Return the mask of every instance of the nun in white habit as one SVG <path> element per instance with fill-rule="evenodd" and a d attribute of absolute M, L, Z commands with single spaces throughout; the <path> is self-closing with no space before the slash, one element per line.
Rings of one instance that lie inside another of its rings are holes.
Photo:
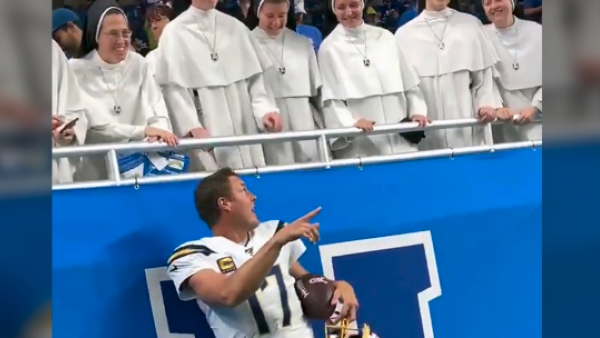
<path fill-rule="evenodd" d="M 53 125 L 53 147 L 80 145 L 84 144 L 88 124 L 84 106 L 80 96 L 80 90 L 75 77 L 68 63 L 66 56 L 58 44 L 52 39 L 52 103 Z M 75 158 L 61 158 L 53 161 L 53 183 L 69 183 L 73 181 L 73 176 L 80 161 L 79 157 Z M 64 123 L 75 124 L 69 128 L 65 128 Z"/>
<path fill-rule="evenodd" d="M 191 6 L 167 25 L 164 30 L 156 54 L 156 81 L 161 85 L 174 127 L 177 135 L 198 138 L 256 134 L 263 129 L 268 132 L 276 132 L 282 129 L 281 119 L 273 98 L 266 91 L 262 74 L 271 64 L 254 37 L 242 22 L 215 9 L 218 0 L 193 0 Z M 213 150 L 218 166 L 226 166 L 238 169 L 260 167 L 266 165 L 262 145 L 219 147 Z M 195 106 L 193 90 L 197 91 L 199 108 Z M 197 157 L 191 156 L 192 166 Z"/>
<path fill-rule="evenodd" d="M 419 8 L 423 10 L 417 17 L 398 29 L 395 35 L 400 44 L 405 48 L 407 58 L 414 66 L 419 75 L 429 111 L 429 117 L 433 120 L 445 120 L 471 118 L 477 117 L 489 122 L 496 118 L 496 110 L 502 107 L 502 100 L 495 86 L 493 68 L 498 59 L 483 30 L 483 26 L 477 18 L 469 14 L 459 12 L 448 7 L 449 0 L 426 0 L 420 2 Z M 479 127 L 428 131 L 426 139 L 418 146 L 423 150 L 447 148 L 456 148 L 481 145 L 485 143 L 483 126 Z"/>
<path fill-rule="evenodd" d="M 125 15 L 114 0 L 96 0 L 89 9 L 79 57 L 70 60 L 70 64 L 84 94 L 86 106 L 93 107 L 93 112 L 89 113 L 90 127 L 85 144 L 139 141 L 146 139 L 150 141 L 163 141 L 172 146 L 177 145 L 177 139 L 172 132 L 166 107 L 160 89 L 154 80 L 143 57 L 129 50 L 131 32 Z M 106 178 L 106 168 L 103 156 L 84 159 L 85 170 L 80 170 L 81 178 L 88 180 Z"/>
<path fill-rule="evenodd" d="M 321 76 L 319 71 L 316 56 L 311 41 L 286 27 L 289 4 L 288 0 L 262 0 L 257 3 L 256 13 L 258 13 L 259 25 L 252 31 L 254 35 L 273 65 L 265 71 L 265 82 L 267 89 L 274 97 L 282 118 L 283 131 L 299 131 L 314 130 L 323 126 L 322 118 L 312 102 L 318 102 L 318 96 L 321 85 Z M 269 143 L 264 145 L 266 164 L 271 165 L 282 165 L 320 160 L 316 141 L 301 141 L 299 142 Z"/>
<path fill-rule="evenodd" d="M 322 94 L 324 119 L 327 128 L 341 128 L 354 126 L 368 132 L 377 124 L 392 124 L 409 119 L 423 125 L 427 124 L 427 107 L 422 93 L 419 87 L 419 79 L 414 70 L 405 59 L 402 49 L 389 31 L 363 23 L 362 15 L 364 6 L 363 0 L 332 0 L 333 11 L 339 24 L 322 43 L 318 54 L 323 83 Z M 364 135 L 353 139 L 343 138 L 332 141 L 332 148 L 337 158 L 346 158 L 393 154 L 416 150 L 416 145 L 396 133 L 384 135 Z"/>
<path fill-rule="evenodd" d="M 500 60 L 495 67 L 496 80 L 507 114 L 504 119 L 513 121 L 513 115 L 517 116 L 514 124 L 496 125 L 494 131 L 494 138 L 500 142 L 512 142 L 542 139 L 542 124 L 531 124 L 537 115 L 541 115 L 542 109 L 542 26 L 536 22 L 518 19 L 514 14 L 515 8 L 514 0 L 484 0 L 483 4 L 486 15 L 492 24 L 485 25 L 485 31 L 495 48 Z"/>

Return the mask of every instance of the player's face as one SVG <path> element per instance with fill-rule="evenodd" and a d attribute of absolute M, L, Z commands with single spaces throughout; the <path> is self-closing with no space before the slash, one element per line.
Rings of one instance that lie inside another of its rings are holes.
<path fill-rule="evenodd" d="M 487 17 L 492 23 L 497 24 L 501 22 L 505 22 L 506 20 L 511 18 L 512 14 L 512 5 L 511 0 L 484 0 L 483 5 L 485 13 Z"/>
<path fill-rule="evenodd" d="M 259 25 L 261 29 L 262 29 L 270 35 L 278 35 L 285 28 L 287 21 L 289 6 L 287 2 L 283 2 L 281 3 L 266 3 L 261 7 L 259 17 Z"/>
<path fill-rule="evenodd" d="M 232 191 L 231 212 L 236 222 L 245 227 L 245 230 L 253 230 L 259 223 L 258 218 L 254 210 L 255 206 L 256 196 L 249 191 L 242 179 L 236 176 L 229 177 Z"/>
<path fill-rule="evenodd" d="M 347 28 L 354 28 L 359 26 L 363 21 L 363 9 L 364 5 L 363 1 L 359 0 L 336 0 L 334 4 L 334 13 L 338 21 L 342 25 Z"/>

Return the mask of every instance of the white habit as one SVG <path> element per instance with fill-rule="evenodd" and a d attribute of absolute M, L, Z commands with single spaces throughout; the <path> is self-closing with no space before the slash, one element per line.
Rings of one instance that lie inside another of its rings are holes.
<path fill-rule="evenodd" d="M 322 83 L 315 52 L 310 40 L 286 28 L 278 37 L 269 37 L 263 29 L 256 27 L 253 31 L 254 35 L 273 65 L 265 71 L 264 79 L 267 90 L 275 100 L 283 121 L 283 131 L 302 131 L 318 129 L 322 123 L 320 115 L 312 104 L 310 100 L 318 96 Z M 319 160 L 317 141 L 301 141 L 297 142 L 269 143 L 264 145 L 266 164 L 271 165 L 283 165 L 306 162 L 313 162 Z"/>
<path fill-rule="evenodd" d="M 156 56 L 156 49 L 147 53 L 145 57 L 146 62 L 148 66 L 148 70 L 154 77 L 155 72 Z"/>
<path fill-rule="evenodd" d="M 483 107 L 502 108 L 502 102 L 494 82 L 493 66 L 499 60 L 484 32 L 481 22 L 474 16 L 447 8 L 441 11 L 424 11 L 416 18 L 399 28 L 395 36 L 406 52 L 407 59 L 414 65 L 419 76 L 429 111 L 429 119 L 434 120 L 445 120 L 471 118 L 477 117 L 478 110 Z M 484 127 L 476 127 L 430 131 L 426 131 L 426 138 L 418 146 L 422 150 L 475 146 L 484 144 Z"/>
<path fill-rule="evenodd" d="M 323 82 L 322 95 L 326 128 L 339 128 L 352 127 L 361 118 L 374 121 L 378 125 L 399 123 L 402 119 L 415 115 L 427 116 L 427 107 L 419 86 L 419 79 L 410 64 L 406 61 L 402 50 L 390 32 L 378 27 L 364 24 L 354 29 L 347 29 L 339 24 L 322 43 L 318 55 Z M 332 148 L 338 158 L 349 158 L 392 154 L 416 150 L 416 146 L 412 145 L 398 134 L 399 133 L 381 135 L 359 136 L 353 139 L 338 139 L 333 141 Z"/>
<path fill-rule="evenodd" d="M 277 111 L 273 98 L 268 96 L 263 79 L 263 73 L 270 66 L 270 62 L 249 30 L 237 19 L 216 10 L 203 11 L 192 6 L 165 27 L 156 56 L 156 80 L 161 85 L 174 127 L 175 134 L 185 136 L 194 128 L 206 128 L 213 137 L 255 134 L 263 127 L 262 118 L 268 113 Z M 251 146 L 227 147 L 214 148 L 214 153 L 218 165 L 236 168 L 247 168 L 260 167 L 266 165 L 262 145 Z M 200 108 L 195 106 L 194 97 L 190 93 L 193 89 L 198 93 Z M 191 160 L 196 160 L 194 155 Z"/>
<path fill-rule="evenodd" d="M 80 88 L 72 71 L 69 66 L 68 61 L 64 53 L 58 44 L 52 39 L 52 114 L 65 122 L 78 118 L 77 122 L 73 129 L 75 134 L 75 144 L 81 145 L 85 142 L 88 123 L 80 93 Z M 75 171 L 81 159 L 77 158 L 63 158 L 52 161 L 53 165 L 53 183 L 67 183 L 72 182 Z M 57 147 L 62 145 L 54 141 L 53 146 Z"/>
<path fill-rule="evenodd" d="M 166 106 L 161 92 L 152 75 L 144 58 L 136 52 L 129 52 L 125 60 L 117 64 L 110 64 L 103 61 L 95 50 L 80 59 L 71 59 L 70 64 L 85 95 L 85 105 L 93 108 L 93 112 L 89 114 L 90 126 L 85 144 L 138 141 L 145 140 L 145 128 L 149 126 L 170 131 L 171 127 Z M 80 171 L 80 179 L 89 180 L 107 179 L 107 174 L 104 156 L 83 159 L 85 170 Z"/>
<path fill-rule="evenodd" d="M 485 25 L 485 31 L 495 48 L 500 60 L 495 67 L 496 81 L 505 107 L 509 107 L 514 114 L 518 114 L 520 110 L 530 107 L 535 107 L 542 111 L 542 26 L 536 22 L 525 20 L 521 20 L 515 17 L 515 23 L 508 29 L 498 29 L 493 24 Z M 501 142 L 514 142 L 528 140 L 542 139 L 542 124 L 531 124 L 518 126 L 511 124 L 495 125 L 494 136 Z"/>

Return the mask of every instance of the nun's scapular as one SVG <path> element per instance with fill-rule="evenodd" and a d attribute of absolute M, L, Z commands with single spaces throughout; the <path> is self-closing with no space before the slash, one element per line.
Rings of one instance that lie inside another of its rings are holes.
<path fill-rule="evenodd" d="M 52 114 L 65 122 L 78 119 L 74 127 L 75 139 L 76 144 L 82 145 L 85 141 L 88 124 L 85 107 L 81 99 L 80 88 L 72 71 L 68 64 L 68 61 L 60 46 L 52 39 Z M 53 161 L 53 183 L 68 183 L 72 182 L 75 171 L 81 159 L 78 157 L 73 158 L 61 158 Z M 53 146 L 61 146 L 60 143 L 55 142 Z"/>
<path fill-rule="evenodd" d="M 378 125 L 394 124 L 414 115 L 427 116 L 427 107 L 422 93 L 419 87 L 419 78 L 404 56 L 404 52 L 390 31 L 363 23 L 355 28 L 346 28 L 339 24 L 321 44 L 318 56 L 323 82 L 322 95 L 325 124 L 327 128 L 339 128 L 352 127 L 361 119 L 373 121 Z M 347 158 L 395 154 L 417 150 L 415 146 L 397 133 L 385 135 L 366 135 L 352 139 L 342 138 L 333 140 L 332 147 L 337 157 Z"/>
<path fill-rule="evenodd" d="M 311 41 L 291 30 L 284 27 L 278 36 L 269 36 L 261 27 L 256 27 L 252 32 L 273 65 L 265 71 L 265 84 L 267 89 L 275 99 L 283 121 L 283 131 L 297 131 L 314 130 L 323 127 L 322 117 L 318 110 L 311 102 L 317 101 L 322 82 L 315 53 Z M 295 142 L 270 143 L 264 145 L 266 164 L 271 165 L 282 165 L 305 162 L 319 161 L 319 153 L 316 140 Z M 257 14 L 263 6 L 257 6 Z"/>
<path fill-rule="evenodd" d="M 94 107 L 93 114 L 89 114 L 90 126 L 86 144 L 114 142 L 142 141 L 146 137 L 145 130 L 148 126 L 167 131 L 171 130 L 167 109 L 160 89 L 154 80 L 143 56 L 134 52 L 128 51 L 125 60 L 115 64 L 107 63 L 101 58 L 96 49 L 101 26 L 105 16 L 110 10 L 118 11 L 124 16 L 126 15 L 111 0 L 96 0 L 90 9 L 86 24 L 82 52 L 88 52 L 84 57 L 71 59 L 70 64 L 84 94 L 86 106 Z M 80 170 L 83 179 L 101 179 L 106 177 L 106 167 L 103 158 L 84 159 L 86 166 L 86 171 Z"/>
<path fill-rule="evenodd" d="M 247 27 L 237 19 L 213 9 L 207 10 L 198 9 L 193 5 L 166 26 L 161 37 L 160 46 L 157 50 L 155 76 L 157 82 L 162 86 L 176 134 L 180 136 L 187 136 L 194 130 L 206 129 L 211 136 L 225 136 L 257 134 L 263 127 L 263 117 L 272 112 L 277 112 L 274 100 L 266 91 L 263 79 L 263 72 L 270 66 L 270 62 Z M 214 150 L 215 157 L 219 165 L 235 168 L 251 168 L 265 166 L 263 150 L 261 145 L 234 147 L 219 147 Z M 197 108 L 190 90 L 197 92 L 201 107 Z"/>
<path fill-rule="evenodd" d="M 518 115 L 520 110 L 531 107 L 542 110 L 542 26 L 536 22 L 525 20 L 521 20 L 515 17 L 513 25 L 505 29 L 499 29 L 492 24 L 486 25 L 484 30 L 495 48 L 500 60 L 495 66 L 496 82 L 506 108 L 510 108 L 513 113 Z M 494 126 L 494 137 L 501 142 L 513 142 L 542 139 L 542 124 L 536 124 L 520 125 L 506 124 Z"/>
<path fill-rule="evenodd" d="M 494 87 L 493 66 L 498 60 L 491 45 L 484 32 L 481 22 L 474 16 L 446 8 L 440 11 L 431 11 L 425 10 L 416 18 L 399 28 L 396 33 L 396 39 L 405 50 L 407 59 L 415 68 L 420 77 L 421 87 L 424 92 L 429 112 L 429 118 L 433 120 L 442 120 L 472 118 L 477 117 L 479 109 L 486 107 L 497 109 L 502 107 L 502 100 Z M 427 131 L 427 138 L 419 144 L 419 149 L 423 150 L 447 148 L 458 148 L 484 144 L 484 127 L 444 129 Z"/>

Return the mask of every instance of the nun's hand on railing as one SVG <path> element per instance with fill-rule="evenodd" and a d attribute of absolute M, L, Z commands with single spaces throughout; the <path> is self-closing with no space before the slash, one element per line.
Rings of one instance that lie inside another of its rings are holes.
<path fill-rule="evenodd" d="M 427 116 L 419 115 L 412 115 L 411 118 L 412 121 L 418 123 L 420 127 L 422 127 L 426 126 L 431 123 L 431 120 L 426 117 Z"/>
<path fill-rule="evenodd" d="M 517 124 L 525 124 L 533 122 L 535 118 L 537 113 L 537 109 L 534 107 L 523 108 L 519 113 L 519 118 L 515 120 L 516 125 Z"/>
<path fill-rule="evenodd" d="M 148 126 L 145 130 L 145 135 L 149 142 L 166 142 L 169 146 L 174 147 L 178 144 L 178 138 L 172 133 L 168 131 Z"/>
<path fill-rule="evenodd" d="M 495 120 L 496 118 L 496 111 L 494 108 L 490 107 L 483 107 L 479 108 L 477 116 L 483 122 L 491 122 Z"/>
<path fill-rule="evenodd" d="M 496 118 L 501 121 L 512 121 L 513 119 L 513 114 L 509 108 L 501 108 L 496 110 Z"/>
<path fill-rule="evenodd" d="M 362 130 L 366 132 L 373 131 L 375 123 L 375 121 L 368 120 L 366 119 L 361 118 L 353 125 L 357 128 Z"/>
<path fill-rule="evenodd" d="M 204 128 L 195 128 L 191 130 L 190 130 L 186 136 L 191 137 L 197 139 L 210 138 L 211 136 L 208 130 Z M 214 148 L 210 147 L 212 148 L 203 148 L 208 151 L 212 151 Z"/>

